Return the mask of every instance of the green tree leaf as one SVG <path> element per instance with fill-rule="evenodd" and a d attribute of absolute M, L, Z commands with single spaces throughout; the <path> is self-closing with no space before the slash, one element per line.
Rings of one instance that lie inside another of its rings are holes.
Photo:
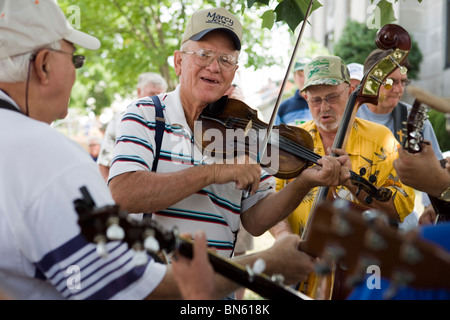
<path fill-rule="evenodd" d="M 395 16 L 393 7 L 392 3 L 386 0 L 382 0 L 376 5 L 380 8 L 381 14 L 380 18 L 381 26 L 397 21 L 397 19 Z"/>
<path fill-rule="evenodd" d="M 271 30 L 274 24 L 275 18 L 275 14 L 273 10 L 266 10 L 261 17 L 262 21 L 262 27 Z"/>

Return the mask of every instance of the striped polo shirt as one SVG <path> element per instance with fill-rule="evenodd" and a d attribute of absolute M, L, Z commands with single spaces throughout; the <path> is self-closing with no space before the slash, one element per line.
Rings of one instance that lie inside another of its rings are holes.
<path fill-rule="evenodd" d="M 217 250 L 222 256 L 231 257 L 239 228 L 240 213 L 251 207 L 260 199 L 275 191 L 273 177 L 269 175 L 263 169 L 259 189 L 255 195 L 245 198 L 242 191 L 235 188 L 235 183 L 219 184 L 210 185 L 173 205 L 152 215 L 165 229 L 171 230 L 176 226 L 181 233 L 194 233 L 200 229 L 206 232 L 209 246 Z M 119 127 L 119 133 L 114 151 L 109 180 L 122 173 L 142 170 L 150 172 L 153 164 L 155 144 L 155 110 L 153 101 L 148 97 L 135 101 L 128 107 Z M 165 118 L 165 131 L 163 137 L 157 171 L 163 173 L 175 172 L 199 165 L 206 165 L 210 160 L 195 146 L 192 132 L 187 124 L 180 98 L 178 85 L 175 91 L 159 95 Z"/>
<path fill-rule="evenodd" d="M 115 203 L 95 163 L 90 156 L 79 144 L 60 133 L 47 124 L 25 116 L 18 112 L 0 109 L 0 128 L 6 132 L 15 132 L 6 138 L 0 138 L 0 149 L 5 151 L 0 157 L 0 288 L 14 299 L 23 300 L 91 299 L 100 300 L 106 299 L 133 300 L 146 298 L 159 284 L 164 277 L 167 267 L 150 258 L 145 266 L 137 266 L 134 262 L 135 252 L 126 245 L 118 242 L 107 243 L 108 256 L 104 258 L 98 255 L 95 244 L 88 242 L 81 233 L 74 201 L 82 196 L 80 188 L 86 186 L 98 208 Z M 0 91 L 0 100 L 5 100 L 18 108 L 14 101 Z"/>

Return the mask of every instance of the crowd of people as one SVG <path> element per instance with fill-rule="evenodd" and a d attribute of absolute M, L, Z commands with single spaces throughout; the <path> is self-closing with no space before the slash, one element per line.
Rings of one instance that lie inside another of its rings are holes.
<path fill-rule="evenodd" d="M 52 122 L 67 116 L 70 94 L 75 81 L 75 69 L 83 67 L 84 56 L 76 54 L 77 47 L 98 51 L 101 40 L 71 27 L 58 5 L 52 0 L 5 1 L 3 8 L 7 8 L 0 22 L 0 126 L 4 132 L 15 133 L 0 141 L 2 150 L 11 150 L 0 157 L 0 255 L 8 258 L 0 259 L 0 288 L 7 298 L 16 299 L 233 299 L 241 288 L 235 281 L 216 273 L 207 256 L 208 249 L 233 263 L 251 267 L 260 258 L 265 262 L 264 273 L 282 275 L 285 285 L 295 286 L 313 273 L 318 259 L 299 249 L 302 238 L 320 188 L 334 189 L 338 196 L 385 213 L 393 223 L 401 226 L 414 215 L 415 189 L 436 197 L 441 201 L 449 202 L 450 164 L 445 168 L 438 165 L 442 157 L 431 125 L 427 122 L 425 139 L 432 141 L 416 154 L 411 154 L 399 147 L 401 139 L 395 136 L 399 129 L 390 125 L 408 83 L 407 74 L 398 69 L 390 76 L 394 83 L 392 89 L 383 88 L 378 105 L 365 105 L 362 115 L 349 124 L 342 121 L 349 98 L 362 79 L 361 66 L 355 66 L 356 73 L 338 56 L 320 56 L 299 60 L 294 69 L 294 78 L 299 90 L 282 105 L 277 122 L 298 126 L 310 134 L 318 157 L 317 164 L 305 168 L 293 179 L 277 179 L 246 154 L 223 164 L 218 153 L 205 155 L 196 143 L 196 123 L 206 108 L 217 111 L 213 105 L 225 96 L 234 97 L 231 90 L 239 90 L 233 84 L 243 43 L 243 26 L 234 14 L 221 7 L 198 10 L 191 15 L 174 56 L 174 67 L 179 84 L 169 93 L 166 81 L 159 74 L 145 73 L 138 78 L 138 97 L 109 123 L 99 151 L 88 153 L 76 143 L 49 126 Z M 177 252 L 164 262 L 151 255 L 143 266 L 133 263 L 134 250 L 122 242 L 106 243 L 108 255 L 99 259 L 96 245 L 87 241 L 80 232 L 74 200 L 80 198 L 83 186 L 88 189 L 97 207 L 116 204 L 136 220 L 149 217 L 168 230 L 177 229 L 194 240 L 193 258 L 189 259 Z M 375 176 L 374 186 L 390 189 L 391 199 L 366 202 L 367 192 L 358 190 L 350 177 L 362 169 L 366 177 Z M 270 230 L 276 240 L 272 247 L 250 254 L 243 254 L 248 249 L 235 249 L 245 231 L 250 237 L 261 235 Z M 425 227 L 420 235 L 448 246 L 448 224 Z M 346 145 L 336 146 L 334 142 L 341 125 L 351 125 Z M 82 287 L 67 285 L 74 275 L 69 271 L 74 265 L 82 272 Z M 352 294 L 352 299 L 367 298 L 363 287 Z M 450 298 L 450 290 L 435 288 L 440 297 Z M 417 175 L 417 167 L 428 167 L 433 173 Z M 376 115 L 386 115 L 386 122 L 377 121 Z M 376 63 L 369 57 L 365 69 Z M 419 228 L 417 219 L 409 222 Z M 209 19 L 213 15 L 223 19 Z"/>

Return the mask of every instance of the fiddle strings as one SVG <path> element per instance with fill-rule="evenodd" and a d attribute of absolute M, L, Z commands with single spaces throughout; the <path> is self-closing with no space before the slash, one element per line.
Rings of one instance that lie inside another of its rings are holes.
<path fill-rule="evenodd" d="M 271 135 L 271 144 L 278 146 L 281 149 L 294 155 L 298 156 L 303 159 L 311 162 L 317 165 L 317 160 L 321 159 L 322 157 L 311 150 L 284 137 L 279 135 L 273 135 L 273 132 Z M 234 122 L 240 126 L 244 127 L 247 125 L 248 121 L 241 119 L 234 119 Z M 255 124 L 251 127 L 259 130 L 263 130 L 266 128 L 262 125 L 258 124 Z M 275 142 L 278 140 L 280 143 L 275 144 Z"/>
<path fill-rule="evenodd" d="M 276 146 L 285 151 L 318 165 L 317 161 L 323 157 L 307 148 L 300 144 L 294 142 L 284 137 L 277 134 L 275 135 L 272 130 L 270 141 L 271 139 L 271 144 Z M 362 184 L 373 192 L 376 191 L 376 187 L 372 185 L 369 181 L 367 181 L 361 176 L 349 169 L 350 173 L 350 179 L 358 182 Z M 235 123 L 244 127 L 247 125 L 248 121 L 241 119 L 233 119 Z M 263 130 L 266 128 L 262 125 L 258 124 L 253 124 L 252 128 Z M 275 143 L 278 141 L 280 143 Z"/>

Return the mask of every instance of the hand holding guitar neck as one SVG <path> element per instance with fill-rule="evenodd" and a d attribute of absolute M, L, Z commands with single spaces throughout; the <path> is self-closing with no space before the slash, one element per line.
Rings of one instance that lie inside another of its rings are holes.
<path fill-rule="evenodd" d="M 410 286 L 418 288 L 450 288 L 450 277 L 441 276 L 447 274 L 450 267 L 450 254 L 436 245 L 430 243 L 415 236 L 407 236 L 388 226 L 384 220 L 379 216 L 372 217 L 363 215 L 358 211 L 353 209 L 347 201 L 337 200 L 332 203 L 324 202 L 318 208 L 320 212 L 320 221 L 317 220 L 302 247 L 309 254 L 321 258 L 321 263 L 317 265 L 317 272 L 323 275 L 331 271 L 330 264 L 335 263 L 348 267 L 348 275 L 345 286 L 351 289 L 366 279 L 368 267 L 377 267 L 381 272 L 380 276 L 391 280 L 392 286 L 388 293 L 390 295 L 395 294 L 397 289 L 402 286 Z"/>
<path fill-rule="evenodd" d="M 438 218 L 436 222 L 448 221 L 450 218 L 449 211 L 450 213 L 450 173 L 445 168 L 446 162 L 445 158 L 439 162 L 429 142 L 423 139 L 422 131 L 427 117 L 428 107 L 421 102 L 420 100 L 416 99 L 410 112 L 407 121 L 403 149 L 399 151 L 399 156 L 394 162 L 394 166 L 402 182 L 418 190 L 428 193 L 431 203 Z"/>
<path fill-rule="evenodd" d="M 134 260 L 137 265 L 145 265 L 148 261 L 148 255 L 150 255 L 157 260 L 161 254 L 168 257 L 176 253 L 192 259 L 193 253 L 193 241 L 179 235 L 177 229 L 170 231 L 165 230 L 155 221 L 150 218 L 146 218 L 142 221 L 137 221 L 130 218 L 126 212 L 120 210 L 117 205 L 113 205 L 96 208 L 86 188 L 81 188 L 83 197 L 74 201 L 75 208 L 79 216 L 78 223 L 84 236 L 87 240 L 96 244 L 99 255 L 104 256 L 108 254 L 107 242 L 118 241 L 125 243 L 136 252 Z M 257 260 L 253 266 L 243 266 L 228 259 L 224 259 L 208 249 L 208 258 L 216 272 L 268 299 L 283 299 L 310 300 L 310 298 L 284 285 L 283 278 L 277 275 L 269 276 L 263 273 L 265 267 L 263 261 Z"/>

